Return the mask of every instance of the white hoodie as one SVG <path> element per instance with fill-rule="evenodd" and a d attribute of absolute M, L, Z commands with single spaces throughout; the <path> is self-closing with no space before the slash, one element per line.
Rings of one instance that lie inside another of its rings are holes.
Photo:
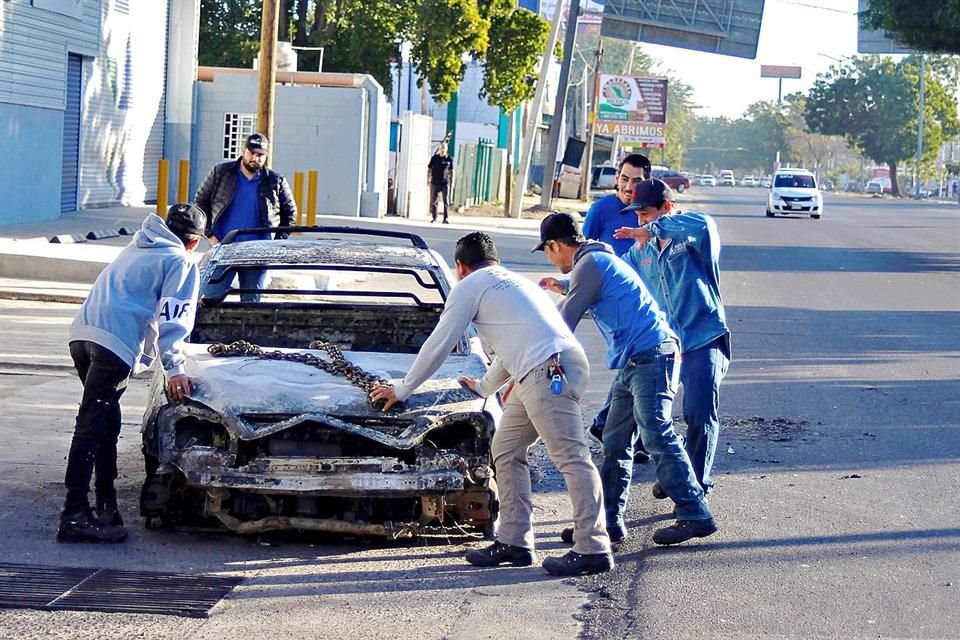
<path fill-rule="evenodd" d="M 158 343 L 161 360 L 167 377 L 184 374 L 183 343 L 193 328 L 199 284 L 198 269 L 183 244 L 157 215 L 149 214 L 129 244 L 100 274 L 72 324 L 69 336 L 70 341 L 90 341 L 110 350 L 136 371 L 138 364 L 148 366 L 156 356 Z"/>

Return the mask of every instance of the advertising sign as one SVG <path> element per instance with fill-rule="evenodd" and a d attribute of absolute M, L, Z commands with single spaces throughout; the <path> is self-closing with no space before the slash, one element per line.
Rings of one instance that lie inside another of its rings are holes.
<path fill-rule="evenodd" d="M 598 108 L 595 130 L 596 135 L 612 136 L 619 135 L 625 141 L 631 141 L 645 147 L 662 147 L 665 143 L 665 131 L 667 107 L 667 79 L 662 77 L 640 77 L 606 74 L 601 74 L 598 101 Z"/>
<path fill-rule="evenodd" d="M 802 68 L 798 66 L 766 65 L 761 65 L 761 78 L 768 78 L 800 79 L 802 76 Z"/>

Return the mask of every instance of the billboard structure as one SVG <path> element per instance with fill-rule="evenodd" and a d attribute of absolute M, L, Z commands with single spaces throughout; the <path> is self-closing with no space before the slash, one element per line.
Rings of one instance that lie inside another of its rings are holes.
<path fill-rule="evenodd" d="M 605 0 L 601 34 L 604 36 L 752 59 L 756 56 L 764 4 L 764 0 Z"/>
<path fill-rule="evenodd" d="M 658 148 L 665 146 L 665 136 L 667 105 L 667 79 L 663 77 L 633 76 L 607 74 L 601 73 L 600 80 L 597 115 L 594 127 L 595 134 L 606 136 L 620 136 L 621 141 L 633 143 L 637 146 Z"/>

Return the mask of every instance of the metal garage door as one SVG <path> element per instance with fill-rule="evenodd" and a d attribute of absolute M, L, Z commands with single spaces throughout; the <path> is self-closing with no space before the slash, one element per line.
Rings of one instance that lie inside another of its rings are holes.
<path fill-rule="evenodd" d="M 77 210 L 77 199 L 79 167 L 80 121 L 82 63 L 82 56 L 68 53 L 66 102 L 63 123 L 62 168 L 61 193 L 61 212 L 70 212 Z"/>

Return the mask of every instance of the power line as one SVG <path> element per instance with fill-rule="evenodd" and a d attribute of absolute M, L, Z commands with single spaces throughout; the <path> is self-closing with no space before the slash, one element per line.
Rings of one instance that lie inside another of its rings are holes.
<path fill-rule="evenodd" d="M 774 0 L 777 2 L 821 10 L 846 15 L 857 15 L 859 11 L 852 11 L 839 9 L 797 0 Z"/>

